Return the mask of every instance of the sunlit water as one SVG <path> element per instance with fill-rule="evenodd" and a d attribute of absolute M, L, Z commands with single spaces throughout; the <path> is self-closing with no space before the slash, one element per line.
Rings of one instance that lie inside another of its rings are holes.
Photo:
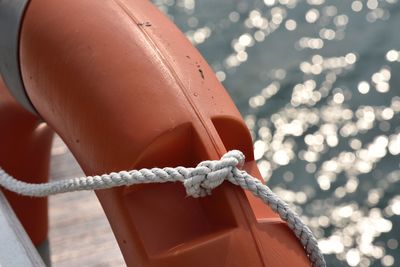
<path fill-rule="evenodd" d="M 399 168 L 400 138 L 400 99 L 399 95 L 400 77 L 400 4 L 396 0 L 338 1 L 310 0 L 305 1 L 289 0 L 217 0 L 154 0 L 156 4 L 173 19 L 208 60 L 240 109 L 253 136 L 255 153 L 260 168 L 270 187 L 286 201 L 291 204 L 316 233 L 329 266 L 400 266 L 400 172 Z"/>

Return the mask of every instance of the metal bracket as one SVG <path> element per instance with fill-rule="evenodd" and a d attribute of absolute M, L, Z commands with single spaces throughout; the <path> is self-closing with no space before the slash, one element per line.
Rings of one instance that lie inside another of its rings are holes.
<path fill-rule="evenodd" d="M 30 267 L 43 267 L 45 266 L 43 262 L 28 236 L 1 191 L 0 192 L 0 234 L 1 238 L 0 247 L 0 266 L 7 267 L 23 266 Z"/>
<path fill-rule="evenodd" d="M 20 30 L 25 10 L 29 1 L 30 0 L 0 0 L 0 72 L 5 83 L 6 83 L 7 87 L 11 93 L 21 105 L 34 114 L 39 115 L 32 104 L 25 90 L 19 63 L 19 40 Z"/>

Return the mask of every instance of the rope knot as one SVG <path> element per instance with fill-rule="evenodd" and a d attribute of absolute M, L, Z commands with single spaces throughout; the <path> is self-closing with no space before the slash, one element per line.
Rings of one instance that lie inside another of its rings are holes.
<path fill-rule="evenodd" d="M 222 184 L 225 179 L 232 180 L 235 168 L 240 168 L 244 165 L 245 157 L 243 153 L 236 150 L 232 150 L 223 155 L 220 160 L 216 161 L 205 161 L 201 162 L 198 166 L 190 171 L 185 178 L 183 183 L 186 189 L 188 195 L 196 198 L 205 196 L 210 195 L 212 190 Z"/>

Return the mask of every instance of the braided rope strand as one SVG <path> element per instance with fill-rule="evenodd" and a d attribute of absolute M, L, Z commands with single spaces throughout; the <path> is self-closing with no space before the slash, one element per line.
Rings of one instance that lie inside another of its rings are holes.
<path fill-rule="evenodd" d="M 239 169 L 243 166 L 245 158 L 242 152 L 234 150 L 225 154 L 220 160 L 214 161 L 204 161 L 200 163 L 194 168 L 179 167 L 173 168 L 157 168 L 115 172 L 108 174 L 75 178 L 39 184 L 25 183 L 14 178 L 0 168 L 0 185 L 11 191 L 25 196 L 42 197 L 61 193 L 86 190 L 92 190 L 105 189 L 124 185 L 127 186 L 136 184 L 151 183 L 182 182 L 188 195 L 196 198 L 210 195 L 212 190 L 220 185 L 226 180 L 246 190 L 249 190 L 255 196 L 259 198 L 275 212 L 285 221 L 303 246 L 312 265 L 316 267 L 325 267 L 326 265 L 322 252 L 319 250 L 318 243 L 311 230 L 305 225 L 297 214 L 267 186 L 263 184 L 256 178 L 244 171 Z"/>

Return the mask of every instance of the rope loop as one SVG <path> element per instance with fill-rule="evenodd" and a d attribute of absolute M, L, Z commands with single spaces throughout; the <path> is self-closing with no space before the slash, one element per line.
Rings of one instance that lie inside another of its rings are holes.
<path fill-rule="evenodd" d="M 225 154 L 220 160 L 212 161 L 204 161 L 198 164 L 196 168 L 189 172 L 187 177 L 184 178 L 183 184 L 186 190 L 187 195 L 195 198 L 210 195 L 212 190 L 217 187 L 223 183 L 225 179 L 231 180 L 234 176 L 234 171 L 238 168 L 243 167 L 245 158 L 242 152 L 236 150 L 232 150 Z"/>

